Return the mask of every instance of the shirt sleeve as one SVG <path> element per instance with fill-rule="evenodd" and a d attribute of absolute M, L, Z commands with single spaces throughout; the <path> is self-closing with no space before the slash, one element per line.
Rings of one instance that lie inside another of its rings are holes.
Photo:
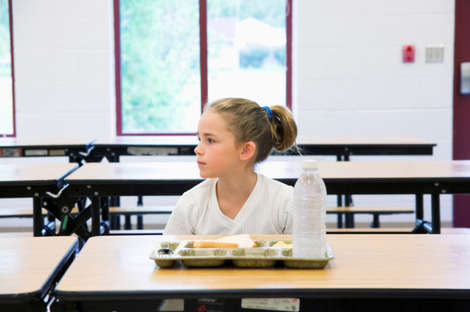
<path fill-rule="evenodd" d="M 292 234 L 293 228 L 293 192 L 288 192 L 288 196 L 285 199 L 285 203 L 280 210 L 281 214 L 280 219 L 282 223 L 281 224 L 283 225 L 282 230 L 282 234 Z"/>
<path fill-rule="evenodd" d="M 195 234 L 193 226 L 191 226 L 190 217 L 190 212 L 192 208 L 192 204 L 186 200 L 184 194 L 177 202 L 176 206 L 171 215 L 165 227 L 164 234 L 167 235 L 188 235 Z"/>
<path fill-rule="evenodd" d="M 273 187 L 270 191 L 272 195 L 273 200 L 272 206 L 276 208 L 276 214 L 275 216 L 276 220 L 275 224 L 276 232 L 280 234 L 292 234 L 293 226 L 293 187 L 278 182 L 274 182 Z"/>

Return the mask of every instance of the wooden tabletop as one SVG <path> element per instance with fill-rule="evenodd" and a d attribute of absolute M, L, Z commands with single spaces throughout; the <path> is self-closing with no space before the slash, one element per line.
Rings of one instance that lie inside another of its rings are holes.
<path fill-rule="evenodd" d="M 22 183 L 42 184 L 60 180 L 72 171 L 78 168 L 78 164 L 68 163 L 30 163 L 26 164 L 16 164 L 0 165 L 0 184 L 11 185 L 17 183 L 24 184 Z"/>
<path fill-rule="evenodd" d="M 194 158 L 194 161 L 177 161 L 179 162 L 166 161 L 147 163 L 86 163 L 78 170 L 68 176 L 67 180 L 75 182 L 82 181 L 105 180 L 120 180 L 127 181 L 150 180 L 173 180 L 177 179 L 184 180 L 201 180 L 197 164 Z"/>
<path fill-rule="evenodd" d="M 298 137 L 296 141 L 300 145 L 380 145 L 431 145 L 435 147 L 436 143 L 429 140 L 415 137 L 354 137 L 350 136 L 338 137 L 325 137 L 306 136 L 302 137 Z"/>
<path fill-rule="evenodd" d="M 342 137 L 322 137 L 306 136 L 297 138 L 297 144 L 302 145 L 379 145 L 431 145 L 433 146 L 437 144 L 429 140 L 415 137 L 350 137 L 346 136 Z M 111 138 L 99 138 L 94 141 L 95 146 L 105 145 L 138 146 L 140 145 L 145 146 L 169 146 L 192 145 L 197 145 L 198 141 L 196 135 L 179 135 L 177 136 L 123 136 Z"/>
<path fill-rule="evenodd" d="M 94 141 L 94 143 L 97 147 L 104 146 L 150 146 L 154 147 L 161 146 L 191 146 L 199 144 L 196 135 L 176 135 L 174 136 L 123 136 L 111 138 L 99 138 Z"/>
<path fill-rule="evenodd" d="M 0 238 L 0 257 L 1 261 L 0 274 L 0 298 L 10 298 L 22 296 L 35 296 L 42 293 L 52 275 L 57 270 L 59 265 L 66 256 L 71 250 L 77 239 L 71 236 L 49 237 L 33 237 L 30 233 L 31 237 L 6 237 Z"/>
<path fill-rule="evenodd" d="M 94 140 L 91 138 L 78 138 L 74 139 L 48 138 L 28 139 L 8 138 L 0 138 L 0 148 L 21 147 L 51 147 L 58 146 L 62 147 L 67 146 L 85 146 L 91 144 Z"/>
<path fill-rule="evenodd" d="M 319 174 L 325 179 L 407 179 L 452 178 L 470 178 L 470 161 L 445 161 L 423 160 L 399 160 L 377 161 L 364 161 L 358 160 L 353 162 L 319 162 Z M 259 171 L 273 178 L 292 177 L 298 176 L 301 171 L 301 162 L 299 157 L 299 161 L 294 161 L 290 160 L 284 161 L 268 161 L 264 162 L 259 165 Z"/>
<path fill-rule="evenodd" d="M 207 294 L 273 295 L 290 293 L 299 296 L 313 296 L 351 294 L 360 293 L 367 296 L 379 293 L 389 295 L 396 293 L 417 294 L 428 296 L 434 294 L 455 296 L 470 293 L 470 268 L 468 261 L 470 254 L 470 235 L 381 235 L 375 234 L 353 235 L 331 235 L 326 238 L 333 249 L 334 257 L 324 270 L 278 268 L 262 269 L 241 269 L 232 267 L 210 268 L 187 268 L 180 266 L 162 270 L 148 257 L 159 240 L 172 241 L 178 238 L 170 236 L 101 236 L 91 238 L 58 285 L 57 292 L 59 297 L 104 296 L 123 295 L 128 294 L 137 295 L 148 294 L 162 296 L 170 294 L 183 296 L 196 293 Z M 288 236 L 262 236 L 254 238 L 274 239 L 288 238 Z"/>
<path fill-rule="evenodd" d="M 416 180 L 423 179 L 470 179 L 470 161 L 442 161 L 420 160 L 409 160 L 405 161 L 365 161 L 343 162 L 319 162 L 319 172 L 324 180 L 346 180 L 350 179 L 361 180 L 368 180 L 379 179 L 383 180 L 412 179 Z M 162 161 L 154 163 L 88 163 L 73 173 L 65 180 L 77 183 L 81 181 L 101 181 L 112 180 L 116 181 L 171 180 L 201 180 L 195 158 L 189 160 L 175 162 L 171 161 Z M 295 160 L 268 160 L 257 166 L 255 170 L 269 177 L 276 179 L 297 179 L 301 171 L 300 157 Z"/>

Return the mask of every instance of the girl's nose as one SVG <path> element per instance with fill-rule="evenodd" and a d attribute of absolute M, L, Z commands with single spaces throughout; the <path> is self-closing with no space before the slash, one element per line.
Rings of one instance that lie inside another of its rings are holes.
<path fill-rule="evenodd" d="M 201 152 L 201 150 L 199 144 L 194 148 L 195 155 L 196 154 L 200 154 Z"/>

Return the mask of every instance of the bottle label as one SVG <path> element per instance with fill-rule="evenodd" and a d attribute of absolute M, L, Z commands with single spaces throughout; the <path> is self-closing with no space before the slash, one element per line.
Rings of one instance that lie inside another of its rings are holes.
<path fill-rule="evenodd" d="M 325 210 L 322 199 L 311 199 L 309 200 L 298 200 L 295 202 L 294 221 L 293 226 L 294 224 L 294 234 L 304 235 L 307 234 L 313 234 L 322 232 L 325 228 Z"/>
<path fill-rule="evenodd" d="M 293 256 L 300 258 L 325 258 L 326 212 L 324 202 L 320 196 L 316 197 L 309 197 L 299 198 L 295 200 L 293 224 Z"/>

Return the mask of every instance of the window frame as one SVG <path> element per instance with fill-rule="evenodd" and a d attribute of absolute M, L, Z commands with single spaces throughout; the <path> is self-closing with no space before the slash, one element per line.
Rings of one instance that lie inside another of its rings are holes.
<path fill-rule="evenodd" d="M 12 115 L 13 121 L 12 126 L 13 124 L 13 130 L 11 134 L 0 133 L 0 138 L 5 137 L 16 137 L 16 122 L 15 99 L 15 82 L 14 59 L 14 51 L 13 28 L 13 17 L 12 0 L 8 0 L 8 9 L 9 21 L 10 43 L 10 59 L 12 86 Z"/>
<path fill-rule="evenodd" d="M 115 52 L 115 79 L 116 101 L 116 136 L 177 136 L 194 135 L 195 133 L 154 132 L 142 133 L 124 133 L 122 121 L 122 96 L 121 73 L 121 58 L 120 5 L 120 0 L 114 0 L 114 38 L 115 44 L 114 48 Z M 200 65 L 201 87 L 201 113 L 208 98 L 208 89 L 207 46 L 207 0 L 199 0 L 199 18 L 200 50 Z M 286 102 L 286 106 L 292 110 L 292 0 L 286 0 Z"/>

